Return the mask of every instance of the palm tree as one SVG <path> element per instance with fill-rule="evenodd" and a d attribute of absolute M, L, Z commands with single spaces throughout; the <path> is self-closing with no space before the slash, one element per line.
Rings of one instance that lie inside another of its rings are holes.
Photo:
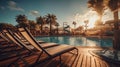
<path fill-rule="evenodd" d="M 28 25 L 29 23 L 29 28 L 31 33 L 34 35 L 36 35 L 36 28 L 35 30 L 36 26 L 36 23 L 32 20 L 27 20 L 29 21 Z"/>
<path fill-rule="evenodd" d="M 55 25 L 57 28 L 57 35 L 58 33 L 58 29 L 59 23 L 55 23 L 57 24 Z"/>
<path fill-rule="evenodd" d="M 52 19 L 52 25 L 54 25 L 58 22 L 55 20 L 57 20 L 56 16 L 53 14 L 51 15 Z"/>
<path fill-rule="evenodd" d="M 50 24 L 50 36 L 52 33 L 52 25 L 55 25 L 56 23 L 56 19 L 57 19 L 55 15 L 53 14 L 49 14 L 47 15 L 46 16 L 46 23 Z"/>
<path fill-rule="evenodd" d="M 30 27 L 30 29 L 35 29 L 36 23 L 32 20 L 27 21 L 30 23 L 28 23 Z"/>
<path fill-rule="evenodd" d="M 16 19 L 16 22 L 18 22 L 18 26 L 21 27 L 28 27 L 29 26 L 27 18 L 25 15 L 20 15 L 22 14 L 18 15 L 17 15 L 15 19 Z"/>
<path fill-rule="evenodd" d="M 76 22 L 74 20 L 72 24 L 74 25 L 74 30 L 76 26 Z"/>
<path fill-rule="evenodd" d="M 76 22 L 74 20 L 72 24 L 74 25 L 74 34 L 75 34 Z"/>
<path fill-rule="evenodd" d="M 41 31 L 42 34 L 43 30 L 43 25 L 46 23 L 45 18 L 40 16 L 41 17 L 37 17 L 36 20 L 38 25 L 39 23 L 41 26 L 40 25 L 41 29 L 40 27 Z"/>
<path fill-rule="evenodd" d="M 50 33 L 51 35 L 52 25 L 52 21 L 51 14 L 47 14 L 49 15 L 46 15 L 46 23 L 49 24 L 50 24 Z"/>

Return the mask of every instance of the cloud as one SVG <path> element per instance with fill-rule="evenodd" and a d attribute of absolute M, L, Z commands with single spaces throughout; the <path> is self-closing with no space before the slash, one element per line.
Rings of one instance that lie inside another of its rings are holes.
<path fill-rule="evenodd" d="M 0 9 L 3 10 L 6 8 L 4 6 L 0 6 Z"/>
<path fill-rule="evenodd" d="M 74 19 L 76 20 L 73 20 L 77 22 L 81 25 L 84 25 L 84 21 L 89 20 L 96 17 L 97 20 L 96 14 L 97 15 L 98 15 L 96 11 L 90 10 L 86 12 L 87 13 L 81 14 L 79 13 L 75 14 Z M 91 22 L 90 20 L 89 22 Z"/>
<path fill-rule="evenodd" d="M 29 12 L 31 13 L 30 14 L 34 16 L 39 16 L 39 11 L 33 10 Z"/>
<path fill-rule="evenodd" d="M 4 6 L 0 6 L 0 9 L 3 10 L 6 8 Z"/>
<path fill-rule="evenodd" d="M 113 12 L 109 9 L 106 9 L 103 14 L 102 19 L 103 23 L 104 23 L 109 20 L 114 20 L 113 16 Z"/>
<path fill-rule="evenodd" d="M 99 18 L 98 13 L 95 11 L 90 10 L 86 12 L 87 13 L 81 14 L 79 13 L 75 14 L 74 19 L 74 21 L 78 22 L 80 25 L 84 25 L 84 21 L 87 20 L 89 20 L 89 24 L 91 22 L 96 19 L 94 19 L 94 18 L 98 19 L 96 18 Z M 102 17 L 102 19 L 101 19 L 103 23 L 103 25 L 106 21 L 110 20 L 113 20 L 114 18 L 113 17 L 113 13 L 110 9 L 106 9 L 103 14 Z M 92 21 L 91 21 L 91 20 L 92 20 Z"/>
<path fill-rule="evenodd" d="M 13 1 L 9 1 L 8 4 L 8 8 L 11 10 L 21 11 L 24 12 L 24 9 L 18 6 L 17 7 L 17 3 Z"/>

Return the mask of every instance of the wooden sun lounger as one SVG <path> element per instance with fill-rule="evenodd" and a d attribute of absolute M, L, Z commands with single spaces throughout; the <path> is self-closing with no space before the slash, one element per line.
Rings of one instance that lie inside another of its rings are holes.
<path fill-rule="evenodd" d="M 35 64 L 38 63 L 36 64 L 41 63 L 42 63 L 51 59 L 55 58 L 56 57 L 60 57 L 60 62 L 61 60 L 61 55 L 68 52 L 75 50 L 76 50 L 76 57 L 78 54 L 78 49 L 76 47 L 68 45 L 61 45 L 49 48 L 45 49 L 42 47 L 43 46 L 39 44 L 32 35 L 27 28 L 19 28 L 19 30 L 21 33 L 31 44 L 33 46 L 40 52 L 40 54 L 38 58 L 39 59 L 37 59 Z M 46 57 L 45 57 L 41 59 L 40 59 L 42 54 L 46 54 Z"/>

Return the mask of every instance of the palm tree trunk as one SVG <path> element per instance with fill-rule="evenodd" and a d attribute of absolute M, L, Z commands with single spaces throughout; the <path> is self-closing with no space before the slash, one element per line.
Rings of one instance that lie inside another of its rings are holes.
<path fill-rule="evenodd" d="M 58 34 L 58 25 L 57 27 L 57 36 Z"/>
<path fill-rule="evenodd" d="M 41 24 L 41 35 L 43 31 L 43 24 Z"/>
<path fill-rule="evenodd" d="M 74 34 L 75 36 L 75 31 L 76 25 L 74 25 Z"/>
<path fill-rule="evenodd" d="M 119 35 L 120 33 L 118 21 L 119 17 L 118 16 L 118 11 L 114 12 L 114 23 L 115 21 L 114 26 L 114 39 L 113 48 L 117 50 L 120 50 L 120 39 Z"/>
<path fill-rule="evenodd" d="M 52 24 L 50 22 L 50 36 L 52 33 Z"/>

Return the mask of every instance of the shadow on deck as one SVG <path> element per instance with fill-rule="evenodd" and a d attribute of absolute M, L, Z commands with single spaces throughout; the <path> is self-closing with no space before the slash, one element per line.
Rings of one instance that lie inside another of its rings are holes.
<path fill-rule="evenodd" d="M 73 55 L 75 54 L 66 53 L 62 55 L 62 60 L 61 67 L 119 67 L 119 65 L 107 62 L 106 61 L 102 59 L 92 55 L 89 51 L 95 50 L 99 50 L 102 48 L 97 48 L 93 47 L 95 48 L 81 47 L 76 47 L 79 49 L 79 53 L 77 57 L 75 56 Z M 16 58 L 18 57 L 16 56 L 12 57 L 12 59 L 10 58 L 4 59 L 3 60 L 1 56 L 0 59 L 1 57 L 0 62 L 0 67 L 3 66 L 5 66 L 9 63 L 13 63 L 13 64 L 12 67 L 17 66 L 15 67 L 19 66 L 24 67 L 29 66 L 29 64 L 31 64 L 35 63 L 35 61 L 37 58 L 37 51 L 36 54 L 31 54 L 33 55 L 28 56 L 23 60 L 17 60 L 17 62 L 15 61 L 11 61 Z M 57 57 L 53 59 L 43 63 L 34 65 L 34 67 L 60 67 L 59 61 L 59 57 Z M 20 55 L 22 55 L 26 54 L 26 51 L 22 50 L 24 51 L 23 54 Z M 14 55 L 14 53 L 12 53 L 7 55 L 11 56 L 9 55 Z M 17 63 L 14 64 L 14 62 L 15 62 Z"/>

